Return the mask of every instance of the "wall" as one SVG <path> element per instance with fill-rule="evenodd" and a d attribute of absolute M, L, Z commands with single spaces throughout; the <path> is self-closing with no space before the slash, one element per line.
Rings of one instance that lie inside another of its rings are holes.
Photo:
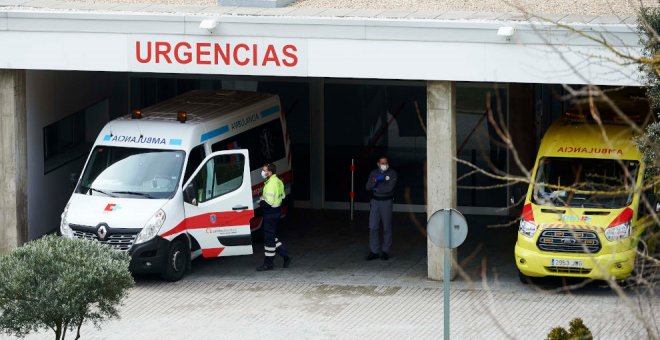
<path fill-rule="evenodd" d="M 128 75 L 123 73 L 47 71 L 28 71 L 26 76 L 27 90 L 28 184 L 28 238 L 33 239 L 59 228 L 60 215 L 74 188 L 74 184 L 69 180 L 71 173 L 80 173 L 86 159 L 86 155 L 72 161 L 44 175 L 43 128 L 48 125 L 76 112 L 109 98 L 109 117 L 111 118 L 128 112 Z"/>

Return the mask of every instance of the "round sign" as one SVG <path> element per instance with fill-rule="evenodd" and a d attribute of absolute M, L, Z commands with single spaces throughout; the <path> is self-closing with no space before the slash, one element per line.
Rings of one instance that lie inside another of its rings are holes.
<path fill-rule="evenodd" d="M 467 222 L 462 214 L 458 211 L 454 209 L 444 209 L 435 212 L 428 221 L 427 226 L 427 232 L 428 236 L 435 245 L 442 248 L 456 248 L 464 242 L 467 236 L 468 229 Z"/>

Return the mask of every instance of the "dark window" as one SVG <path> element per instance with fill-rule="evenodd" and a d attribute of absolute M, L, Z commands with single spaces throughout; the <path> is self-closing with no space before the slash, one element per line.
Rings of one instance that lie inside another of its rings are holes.
<path fill-rule="evenodd" d="M 203 145 L 198 145 L 191 150 L 188 158 L 185 173 L 182 184 L 186 183 L 190 177 L 199 166 L 202 162 L 205 157 L 205 153 Z"/>
<path fill-rule="evenodd" d="M 545 205 L 553 205 L 563 207 L 598 208 L 612 209 L 625 207 L 631 203 L 639 167 L 639 162 L 626 160 L 584 158 L 543 157 L 539 162 L 532 199 L 534 203 Z"/>
<path fill-rule="evenodd" d="M 233 154 L 229 155 L 219 155 L 212 158 L 206 163 L 204 167 L 195 177 L 192 183 L 197 190 L 198 196 L 198 202 L 205 202 L 234 191 L 241 187 L 243 180 L 243 174 L 245 163 L 245 157 L 241 154 Z"/>
<path fill-rule="evenodd" d="M 109 103 L 107 99 L 72 114 L 62 119 L 43 128 L 43 144 L 44 166 L 44 173 L 48 173 L 62 166 L 87 155 L 93 143 L 99 132 L 108 119 Z"/>
<path fill-rule="evenodd" d="M 248 149 L 250 153 L 250 170 L 254 170 L 259 168 L 267 162 L 274 162 L 285 157 L 286 155 L 282 128 L 280 118 L 256 127 L 225 140 L 223 140 L 212 145 L 212 152 L 225 150 L 240 149 Z"/>

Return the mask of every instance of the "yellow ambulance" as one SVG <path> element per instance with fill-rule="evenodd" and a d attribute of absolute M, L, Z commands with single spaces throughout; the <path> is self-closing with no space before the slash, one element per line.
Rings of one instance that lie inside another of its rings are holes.
<path fill-rule="evenodd" d="M 639 237 L 652 222 L 651 214 L 657 205 L 652 191 L 642 190 L 644 169 L 642 156 L 635 146 L 633 131 L 627 123 L 609 123 L 600 125 L 580 117 L 565 115 L 551 126 L 542 139 L 532 174 L 532 179 L 525 198 L 515 249 L 515 258 L 521 281 L 528 282 L 529 277 L 559 276 L 598 279 L 612 278 L 619 280 L 628 277 L 634 269 Z M 653 209 L 643 203 L 642 195 L 647 197 Z"/>

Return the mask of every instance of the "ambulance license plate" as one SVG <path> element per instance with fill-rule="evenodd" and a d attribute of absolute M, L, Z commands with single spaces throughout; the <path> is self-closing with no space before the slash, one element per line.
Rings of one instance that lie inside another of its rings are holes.
<path fill-rule="evenodd" d="M 582 268 L 583 266 L 583 260 L 577 260 L 557 259 L 553 259 L 551 260 L 552 266 L 559 267 L 567 267 Z"/>

